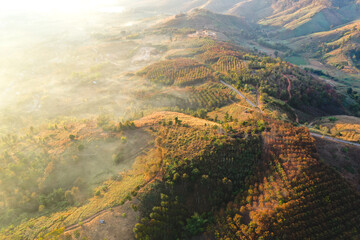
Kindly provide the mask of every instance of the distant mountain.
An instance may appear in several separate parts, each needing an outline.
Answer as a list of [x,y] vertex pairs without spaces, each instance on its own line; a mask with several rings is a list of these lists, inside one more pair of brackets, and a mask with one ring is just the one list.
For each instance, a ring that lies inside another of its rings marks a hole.
[[284,37],[300,36],[321,31],[330,30],[330,28],[344,24],[359,18],[360,14],[360,6],[359,2],[352,0],[339,1],[337,0],[307,0],[293,1],[285,0],[283,1],[276,1],[271,5],[274,10],[273,14],[259,21],[260,24],[280,27],[287,33],[282,35]]
[[360,14],[360,1],[356,0],[272,0],[241,0],[226,11],[226,13],[238,16],[243,16],[250,20],[256,21],[262,25],[275,26],[281,28],[286,33],[281,36],[283,37],[300,36],[320,31],[328,30],[332,27],[341,25],[359,18]]
[[206,9],[214,12],[232,15],[240,17],[244,17],[248,20],[256,22],[262,25],[277,27],[282,32],[281,37],[286,38],[300,36],[316,32],[329,30],[333,27],[341,25],[349,22],[358,19],[360,15],[360,0],[220,0],[189,0],[185,1],[179,0],[165,0],[159,1],[145,0],[140,4],[143,6],[152,7],[174,13],[185,12],[197,8]]

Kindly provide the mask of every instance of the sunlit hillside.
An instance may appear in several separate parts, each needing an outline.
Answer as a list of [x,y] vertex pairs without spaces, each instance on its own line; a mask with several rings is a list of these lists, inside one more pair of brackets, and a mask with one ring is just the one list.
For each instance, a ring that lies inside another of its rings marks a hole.
[[0,4],[0,239],[9,240],[91,240],[254,239],[279,240],[292,239],[360,239],[360,87],[358,38],[360,2],[353,0],[273,0],[269,1],[251,0],[138,0],[132,1],[118,0],[29,1],[16,0]]

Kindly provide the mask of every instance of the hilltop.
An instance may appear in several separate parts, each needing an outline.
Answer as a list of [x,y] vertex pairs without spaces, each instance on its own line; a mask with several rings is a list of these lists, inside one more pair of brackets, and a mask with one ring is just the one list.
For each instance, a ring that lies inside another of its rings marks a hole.
[[182,29],[186,29],[191,32],[191,30],[196,31],[201,31],[206,30],[224,34],[228,37],[233,35],[240,36],[252,36],[252,32],[256,30],[253,25],[241,18],[235,16],[219,14],[203,9],[195,9],[184,14],[179,14],[164,20],[163,23],[158,24],[155,28],[158,29],[167,30],[165,29],[171,30],[178,29],[178,31]]

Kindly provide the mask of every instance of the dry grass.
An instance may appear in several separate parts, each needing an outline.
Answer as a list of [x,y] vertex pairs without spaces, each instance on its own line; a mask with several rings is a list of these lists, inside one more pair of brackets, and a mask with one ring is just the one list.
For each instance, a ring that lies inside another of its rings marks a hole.
[[[342,115],[340,116],[336,116],[324,118],[314,121],[312,125],[315,129],[320,130],[320,131],[330,135],[334,136],[343,140],[349,141],[356,142],[360,141],[360,119],[356,117]],[[331,121],[331,119],[335,119],[335,121]]]
[[242,101],[234,103],[224,107],[218,109],[212,112],[208,113],[208,116],[213,119],[215,119],[217,115],[218,120],[225,121],[225,114],[227,113],[235,119],[239,121],[244,121],[248,119],[253,117],[254,110],[246,105],[246,101],[242,99]]
[[189,126],[202,127],[206,124],[207,125],[211,126],[215,125],[219,125],[219,124],[206,120],[198,118],[193,117],[182,113],[163,111],[161,112],[157,112],[149,115],[139,120],[136,120],[135,123],[136,126],[139,127],[151,126],[163,121],[172,121],[174,122],[175,117],[179,117],[177,118],[182,121],[183,124],[188,124]]

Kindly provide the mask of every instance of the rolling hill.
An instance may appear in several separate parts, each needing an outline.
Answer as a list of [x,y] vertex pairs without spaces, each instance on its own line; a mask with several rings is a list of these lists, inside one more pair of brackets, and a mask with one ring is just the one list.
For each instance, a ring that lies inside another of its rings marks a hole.
[[360,21],[355,21],[340,27],[327,31],[315,33],[297,38],[293,39],[291,45],[299,51],[312,52],[316,56],[321,57],[325,62],[349,73],[358,73],[360,68],[360,35],[359,31],[360,27]]
[[282,28],[286,32],[281,35],[283,38],[287,38],[295,36],[300,36],[320,31],[329,30],[331,27],[338,26],[351,21],[359,17],[360,5],[353,0],[345,1],[332,1],[306,0],[304,1],[277,1],[273,6],[275,10],[275,13],[259,21],[260,24],[275,26]]
[[[221,1],[215,0],[201,1],[189,0],[187,1],[165,0],[158,2],[151,2],[160,9],[166,9],[176,13],[188,11],[195,8],[206,9],[217,13],[228,14],[240,17],[245,17],[248,21],[257,22],[262,25],[274,27],[280,31],[281,35],[275,34],[283,38],[287,38],[305,35],[321,31],[329,30],[333,27],[339,26],[359,18],[360,14],[360,3],[356,0],[302,0],[298,1],[288,0],[231,0]],[[146,1],[138,5],[150,3]]]
[[[257,26],[256,22],[279,29],[294,36],[328,28],[328,24],[341,24],[349,20],[340,16],[357,4],[353,1],[318,0],[240,1],[157,1],[153,6],[170,10],[192,9],[163,20],[152,27],[117,39],[106,40],[110,52],[115,41],[139,43],[129,56],[150,55],[148,59],[137,64],[129,59],[123,61],[134,68],[126,68],[126,81],[107,76],[112,95],[105,91],[98,91],[94,96],[105,95],[109,103],[124,104],[126,109],[113,108],[114,112],[119,111],[117,117],[104,114],[88,119],[70,118],[20,130],[16,133],[0,135],[0,239],[65,239],[139,239],[143,240],[200,239],[358,239],[360,235],[360,194],[354,187],[358,186],[357,150],[344,147],[326,149],[323,144],[318,148],[305,122],[314,121],[314,128],[354,141],[360,140],[358,118],[339,116],[337,123],[332,115],[360,115],[359,93],[350,88],[344,91],[317,76],[310,70],[303,69],[280,58],[269,56],[252,47],[239,46],[229,41],[235,39],[254,43],[258,34],[266,34],[270,28]],[[296,39],[292,43],[298,46],[308,43],[308,38],[315,40],[307,46],[312,51],[319,51],[318,41],[327,41],[330,52],[336,50],[336,43],[344,37],[351,38],[341,48],[356,42],[358,25],[353,25]],[[101,77],[94,79],[78,72],[71,80],[95,87],[102,84]],[[214,11],[239,15],[255,11],[250,21],[243,17],[210,12]],[[357,50],[349,56],[356,63],[358,56]],[[322,22],[321,16],[330,16],[331,21]],[[145,8],[154,1],[143,1]],[[342,162],[334,164],[340,153]]]
[[179,14],[172,17],[166,19],[161,23],[153,27],[156,29],[168,30],[175,29],[187,29],[201,31],[206,30],[224,34],[228,37],[235,35],[238,36],[248,37],[253,36],[256,29],[256,27],[245,20],[241,18],[235,16],[219,14],[203,9],[195,9],[185,14]]

